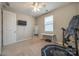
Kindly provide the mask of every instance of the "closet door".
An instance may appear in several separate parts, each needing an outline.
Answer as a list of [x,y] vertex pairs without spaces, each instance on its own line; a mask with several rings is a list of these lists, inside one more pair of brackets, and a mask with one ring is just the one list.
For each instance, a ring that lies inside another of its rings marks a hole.
[[16,14],[5,10],[3,10],[3,44],[6,45],[11,44],[15,42],[16,42]]

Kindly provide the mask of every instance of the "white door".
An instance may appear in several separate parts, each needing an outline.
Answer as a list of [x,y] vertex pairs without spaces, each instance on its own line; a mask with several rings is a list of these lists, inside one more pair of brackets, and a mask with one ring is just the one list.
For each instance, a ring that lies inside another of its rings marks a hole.
[[3,10],[3,44],[6,45],[11,44],[15,42],[16,42],[16,14],[5,10]]

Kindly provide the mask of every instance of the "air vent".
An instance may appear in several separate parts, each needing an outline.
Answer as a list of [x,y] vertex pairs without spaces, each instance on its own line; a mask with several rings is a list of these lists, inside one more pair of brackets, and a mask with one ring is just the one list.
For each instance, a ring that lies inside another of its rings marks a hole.
[[11,5],[7,2],[5,2],[4,4],[3,2],[3,7],[6,8],[10,6]]
[[7,2],[4,3],[8,6],[9,6],[11,5]]

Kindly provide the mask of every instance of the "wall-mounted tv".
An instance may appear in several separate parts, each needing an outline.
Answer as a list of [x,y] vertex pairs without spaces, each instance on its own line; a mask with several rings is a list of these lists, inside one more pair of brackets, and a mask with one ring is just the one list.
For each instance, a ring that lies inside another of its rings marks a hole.
[[27,25],[27,22],[22,20],[18,20],[17,23],[18,25],[25,26]]

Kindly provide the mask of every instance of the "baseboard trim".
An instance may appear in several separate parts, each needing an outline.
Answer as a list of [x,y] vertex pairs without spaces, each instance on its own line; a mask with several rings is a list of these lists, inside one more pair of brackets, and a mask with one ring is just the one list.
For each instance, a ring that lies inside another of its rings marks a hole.
[[29,38],[28,38],[20,40],[16,40],[16,42],[5,45],[3,46],[7,46],[15,43],[21,42],[27,40],[31,40],[33,38],[31,37]]
[[22,40],[18,40],[14,43],[21,42],[27,40],[31,40],[33,38],[31,37],[32,38],[27,38]]

